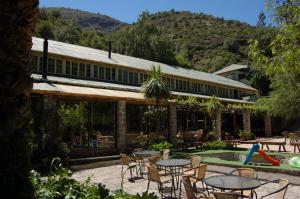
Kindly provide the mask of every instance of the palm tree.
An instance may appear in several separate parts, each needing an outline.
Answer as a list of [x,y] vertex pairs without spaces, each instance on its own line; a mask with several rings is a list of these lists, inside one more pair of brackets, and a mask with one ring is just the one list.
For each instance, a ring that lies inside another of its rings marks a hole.
[[207,111],[211,118],[213,123],[213,131],[216,132],[216,122],[217,112],[222,108],[222,104],[220,102],[216,97],[217,96],[212,96],[209,101],[207,101],[205,105],[206,105]]
[[1,198],[19,198],[23,199],[32,198],[32,187],[29,178],[29,160],[27,154],[27,149],[25,139],[26,128],[30,113],[30,96],[33,84],[30,76],[32,71],[31,64],[31,55],[32,37],[38,13],[38,0],[2,0],[0,3],[0,68],[0,109],[1,113],[0,118],[0,158],[1,156],[0,174]]
[[170,94],[169,88],[164,80],[162,75],[160,66],[155,66],[153,65],[149,73],[149,79],[144,82],[142,86],[142,90],[141,90],[144,94],[145,98],[150,99],[155,99],[156,105],[156,138],[158,141],[158,133],[160,129],[160,101],[168,98]]

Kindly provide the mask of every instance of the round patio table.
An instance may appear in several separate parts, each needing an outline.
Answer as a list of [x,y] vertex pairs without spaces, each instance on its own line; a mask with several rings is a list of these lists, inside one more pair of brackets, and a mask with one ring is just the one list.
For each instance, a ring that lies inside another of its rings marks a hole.
[[[180,175],[182,171],[184,166],[191,164],[191,162],[190,160],[182,159],[167,159],[165,160],[161,160],[156,163],[159,167],[164,167],[170,170],[174,174],[173,177],[175,178],[176,182],[176,188],[178,189],[179,184],[180,180]],[[181,193],[181,189],[180,187],[180,191]]]
[[143,151],[139,151],[133,153],[135,154],[133,155],[145,158],[150,157],[154,155],[160,155],[160,152],[158,151],[154,151],[147,150]]
[[220,175],[218,176],[212,176],[205,179],[204,180],[205,183],[209,186],[223,190],[240,190],[241,192],[241,196],[243,199],[243,191],[246,190],[252,190],[257,188],[261,186],[261,182],[260,181],[256,179],[239,176],[227,175]]

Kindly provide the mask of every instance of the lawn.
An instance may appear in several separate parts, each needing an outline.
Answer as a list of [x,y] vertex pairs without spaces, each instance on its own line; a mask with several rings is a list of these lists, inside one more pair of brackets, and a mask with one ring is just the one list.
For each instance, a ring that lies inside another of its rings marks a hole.
[[[299,168],[291,167],[289,164],[285,163],[279,165],[281,166],[274,166],[265,164],[257,165],[243,165],[243,161],[227,160],[219,158],[220,154],[233,153],[238,153],[246,156],[247,155],[249,151],[243,150],[245,151],[229,150],[210,150],[204,151],[196,150],[192,150],[189,152],[174,152],[172,156],[172,158],[187,158],[193,155],[199,155],[203,157],[203,161],[202,162],[213,165],[219,165],[233,167],[250,167],[258,171],[262,171],[279,173],[283,173],[287,174],[300,176],[300,170]],[[281,156],[288,159],[292,157],[296,156],[300,157],[300,155],[291,154],[289,153],[272,152],[266,154],[270,155]],[[257,154],[259,153],[254,153]]]

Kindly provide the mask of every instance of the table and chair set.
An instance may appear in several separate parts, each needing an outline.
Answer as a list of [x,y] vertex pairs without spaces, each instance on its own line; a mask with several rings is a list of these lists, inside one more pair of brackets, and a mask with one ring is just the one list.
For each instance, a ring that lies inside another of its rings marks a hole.
[[[258,175],[256,171],[250,168],[242,168],[236,169],[226,175],[219,175],[206,177],[207,165],[201,163],[202,158],[199,156],[193,156],[189,159],[169,159],[162,155],[156,151],[144,151],[135,151],[131,157],[121,153],[122,167],[122,178],[124,178],[125,174],[123,167],[127,165],[127,170],[130,170],[130,176],[129,181],[133,182],[137,179],[143,179],[143,175],[147,175],[148,184],[147,185],[147,192],[149,189],[150,183],[157,183],[158,189],[161,195],[161,198],[173,198],[202,199],[227,199],[250,198],[258,198],[255,188],[256,189],[268,183],[278,183],[278,188],[276,191],[260,197],[262,199],[268,196],[273,196],[277,199],[283,199],[289,184],[288,180],[282,179],[263,183],[257,179]],[[135,172],[137,176],[133,177],[133,169]],[[197,184],[199,182],[203,183],[201,185]],[[185,193],[182,192],[184,187]]]

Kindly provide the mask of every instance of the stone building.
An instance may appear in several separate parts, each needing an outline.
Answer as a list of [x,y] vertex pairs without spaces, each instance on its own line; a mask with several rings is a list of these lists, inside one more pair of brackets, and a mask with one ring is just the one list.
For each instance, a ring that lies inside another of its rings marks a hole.
[[[59,119],[56,112],[57,108],[64,104],[74,104],[85,101],[88,115],[87,135],[83,135],[79,135],[74,131],[72,135],[79,138],[70,141],[74,146],[73,150],[81,150],[87,146],[92,149],[99,150],[103,152],[111,150],[120,151],[143,144],[143,135],[148,135],[149,140],[154,131],[150,116],[155,102],[145,98],[140,91],[142,83],[148,78],[148,72],[152,65],[159,65],[173,97],[184,97],[193,96],[200,100],[206,100],[215,95],[223,104],[234,103],[242,104],[253,103],[242,99],[246,96],[259,95],[258,91],[250,86],[221,76],[178,67],[114,53],[50,40],[46,42],[40,38],[33,37],[33,43],[32,50],[33,56],[32,60],[34,85],[32,94],[33,114],[35,118],[40,119],[40,125],[43,125],[46,132],[59,134]],[[187,131],[201,129],[207,130],[210,122],[205,111],[195,110],[188,110],[179,106],[172,100],[163,104],[161,119],[161,127],[160,137],[176,142],[176,135],[179,130]],[[248,112],[235,114],[229,111],[223,113],[219,111],[217,118],[217,132],[222,138],[222,125],[230,123],[228,129],[235,128],[240,125],[240,129],[251,131],[251,118]],[[229,118],[230,122],[224,119]],[[271,128],[268,123],[267,128]],[[86,140],[81,137],[86,136]]]

